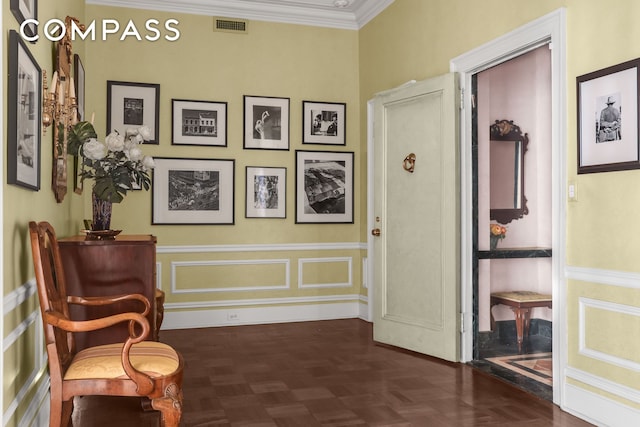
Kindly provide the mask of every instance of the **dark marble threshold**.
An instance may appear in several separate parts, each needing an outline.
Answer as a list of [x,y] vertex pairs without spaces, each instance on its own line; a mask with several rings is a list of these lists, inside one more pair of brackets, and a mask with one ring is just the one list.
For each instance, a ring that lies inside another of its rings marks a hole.
[[[486,358],[518,354],[515,326],[515,321],[497,321],[495,331],[478,333],[477,340],[479,359],[468,363],[473,367],[522,389],[544,400],[553,401],[552,387],[485,360]],[[530,336],[524,338],[522,354],[528,354],[548,352],[552,352],[552,323],[548,321],[539,319],[531,319]]]

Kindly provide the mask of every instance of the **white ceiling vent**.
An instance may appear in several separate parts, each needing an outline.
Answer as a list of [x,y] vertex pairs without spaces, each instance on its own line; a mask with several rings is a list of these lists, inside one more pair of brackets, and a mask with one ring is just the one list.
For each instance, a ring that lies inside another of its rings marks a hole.
[[246,34],[248,31],[248,21],[246,20],[231,18],[226,18],[214,17],[214,31],[220,31],[234,33],[239,33]]

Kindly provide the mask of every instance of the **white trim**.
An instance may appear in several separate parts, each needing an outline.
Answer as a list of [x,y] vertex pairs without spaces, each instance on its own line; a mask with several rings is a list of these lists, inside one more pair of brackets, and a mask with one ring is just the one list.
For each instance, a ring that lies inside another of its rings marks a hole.
[[133,2],[129,0],[86,0],[86,4],[113,6],[211,16],[221,16],[240,19],[251,19],[259,21],[276,22],[354,30],[358,30],[389,6],[395,0],[371,0],[361,1],[357,8],[340,9],[311,3],[289,1],[287,5],[276,2],[237,0],[137,0]]
[[287,244],[273,244],[229,245],[191,245],[169,246],[157,246],[156,251],[159,254],[174,253],[211,253],[234,252],[265,252],[288,251],[304,251],[337,250],[367,250],[366,244],[357,242],[347,242],[343,243],[337,242],[335,243],[309,243],[297,244],[293,243]]
[[587,357],[624,368],[636,371],[640,371],[640,363],[597,350],[588,347],[586,343],[587,330],[586,329],[586,307],[594,308],[615,313],[640,317],[640,307],[636,307],[588,298],[580,297],[579,300],[579,353]]
[[[348,287],[353,286],[353,257],[327,257],[325,258],[302,258],[298,259],[298,286],[300,289],[307,288],[325,288]],[[348,277],[346,282],[338,283],[319,283],[307,284],[303,283],[304,269],[305,264],[314,263],[336,263],[339,262],[346,262],[348,269]]]
[[21,286],[8,294],[4,297],[3,306],[3,312],[5,315],[14,309],[36,293],[37,289],[35,279],[31,279],[25,283]]
[[[553,372],[563,372],[567,362],[566,315],[564,280],[561,274],[565,261],[565,207],[566,157],[566,44],[565,40],[566,24],[565,8],[561,8],[473,50],[451,60],[450,71],[460,73],[460,89],[469,94],[472,75],[526,52],[547,42],[551,42],[553,48],[551,53],[552,81],[552,247],[552,281],[554,306],[553,315]],[[461,202],[461,306],[465,318],[469,319],[473,311],[472,300],[473,295],[472,236],[473,223],[472,212],[472,190],[471,129],[471,96],[465,96],[460,122]],[[473,331],[467,320],[461,344],[463,361],[470,361],[473,357]],[[554,403],[562,403],[561,391],[564,380],[561,375],[554,375]]]
[[374,271],[375,262],[374,253],[374,241],[375,237],[369,232],[375,228],[375,219],[374,196],[375,187],[374,176],[375,170],[374,143],[375,125],[374,121],[375,113],[375,101],[372,99],[367,102],[367,213],[367,237],[367,259],[368,257],[366,276],[368,285],[367,289],[368,297],[368,320],[373,322],[374,316],[375,280]]
[[[171,261],[171,294],[207,293],[214,292],[245,291],[275,290],[290,289],[290,260],[286,259],[254,259],[250,260],[219,260],[197,261]],[[284,265],[285,271],[285,283],[276,285],[266,286],[239,286],[196,288],[182,288],[178,289],[177,282],[177,269],[180,267],[203,266],[259,265],[264,265],[267,264],[280,264]]]
[[[256,300],[244,300],[201,303],[189,303],[185,304],[173,303],[165,305],[165,314],[162,329],[186,329],[191,328],[276,323],[325,320],[360,317],[360,309],[361,303],[359,295],[338,295],[340,296],[305,298],[291,298]],[[171,311],[177,308],[191,308],[195,310]],[[288,304],[274,306],[266,304]],[[222,307],[236,306],[232,308],[222,308]],[[208,306],[210,310],[202,310]]]
[[574,267],[565,267],[565,276],[567,279],[580,281],[590,283],[595,283],[635,289],[640,289],[640,273],[625,272],[590,268]]
[[[3,426],[7,426],[10,419],[12,418],[20,404],[31,390],[36,383],[42,379],[45,378],[42,382],[46,384],[46,388],[48,391],[49,385],[47,370],[47,365],[43,365],[39,370],[34,370],[25,382],[9,405],[7,409],[3,414]],[[42,383],[38,389],[38,394],[39,396],[44,386]],[[29,406],[33,405],[33,400],[32,400]]]
[[50,416],[50,409],[49,390],[50,380],[48,374],[45,373],[35,394],[22,417],[18,423],[18,427],[44,426],[48,424]]
[[[595,425],[613,427],[626,427],[634,425],[640,425],[640,411],[622,403],[572,384],[567,383],[563,394],[565,398],[565,404],[562,409],[582,418]],[[565,376],[602,390],[624,399],[640,404],[640,394],[638,390],[616,384],[583,371],[573,368],[567,368]]]
[[2,342],[3,346],[3,353],[7,351],[22,335],[32,324],[34,324],[39,317],[39,311],[34,310],[25,318],[5,337]]

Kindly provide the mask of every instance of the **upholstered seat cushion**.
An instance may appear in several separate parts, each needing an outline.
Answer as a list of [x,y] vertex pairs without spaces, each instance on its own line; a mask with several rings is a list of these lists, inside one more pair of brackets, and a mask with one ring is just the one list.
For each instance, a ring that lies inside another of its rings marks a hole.
[[[65,380],[82,379],[88,379],[127,378],[121,360],[122,343],[91,347],[77,353],[64,377]],[[144,341],[133,346],[130,355],[132,365],[138,370],[146,373],[151,376],[161,376],[170,374],[175,372],[179,365],[179,357],[175,350],[163,343],[151,341]]]

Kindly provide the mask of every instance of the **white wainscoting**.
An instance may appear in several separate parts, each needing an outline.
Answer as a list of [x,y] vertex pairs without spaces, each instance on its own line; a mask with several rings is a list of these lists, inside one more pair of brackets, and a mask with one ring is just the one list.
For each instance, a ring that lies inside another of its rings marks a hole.
[[[336,256],[335,251],[362,251],[367,249],[366,244],[356,243],[307,243],[302,244],[214,245],[184,246],[157,246],[157,253],[162,256],[157,269],[160,273],[162,261],[174,254],[243,253],[267,252],[275,258],[214,260],[183,260],[169,261],[171,273],[169,288],[172,294],[216,294],[227,292],[279,291],[293,289],[336,289],[335,295],[234,299],[203,299],[187,302],[166,302],[162,329],[175,329],[256,324],[355,318],[369,320],[368,297],[355,293],[344,294],[344,288],[354,288],[353,271],[353,256]],[[195,286],[177,282],[177,272],[181,269],[197,268],[236,267],[246,270],[249,275],[251,267],[263,265],[281,266],[282,283],[257,283],[251,286],[239,286],[232,284],[209,286],[199,284]],[[304,270],[308,265],[317,268],[319,263],[344,265],[345,277],[336,282],[320,283],[304,283]],[[291,265],[297,261],[297,285],[292,285]],[[307,257],[308,251],[327,252],[327,256]],[[285,252],[301,255],[284,257],[277,254]]]
[[[565,381],[563,407],[574,408],[570,410],[594,424],[613,427],[626,427],[632,425],[640,425],[640,411],[621,402],[596,393]],[[640,364],[635,361],[622,358],[618,355],[591,348],[587,344],[589,334],[587,318],[587,309],[596,309],[615,314],[621,314],[633,316],[640,316],[640,308],[587,297],[580,297],[578,303],[578,329],[579,355],[634,371],[640,371]],[[573,267],[567,267],[565,271],[567,279],[584,282],[640,290],[640,274],[634,273],[605,270]],[[640,404],[640,390],[613,381],[567,365],[563,375],[567,377],[612,395],[635,403]]]
[[[6,426],[15,414],[17,408],[23,405],[27,395],[35,389],[36,393],[32,400],[28,403],[26,411],[18,422],[19,426],[41,425],[42,417],[48,422],[48,410],[40,410],[44,402],[48,402],[49,381],[47,371],[47,359],[45,350],[43,346],[44,335],[40,313],[38,308],[26,316],[18,325],[3,338],[3,353],[7,352],[23,335],[31,327],[35,327],[34,341],[32,346],[35,350],[33,355],[24,355],[25,358],[33,357],[34,370],[30,372],[26,381],[22,384],[3,415],[3,426]],[[6,316],[10,314],[36,293],[36,285],[35,280],[30,280],[3,298],[3,315]]]

